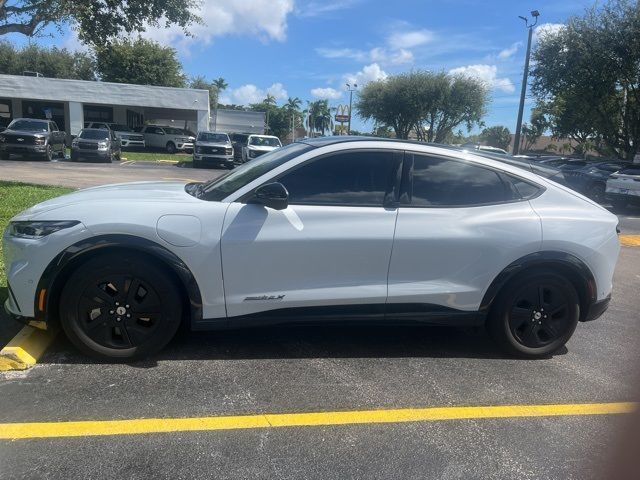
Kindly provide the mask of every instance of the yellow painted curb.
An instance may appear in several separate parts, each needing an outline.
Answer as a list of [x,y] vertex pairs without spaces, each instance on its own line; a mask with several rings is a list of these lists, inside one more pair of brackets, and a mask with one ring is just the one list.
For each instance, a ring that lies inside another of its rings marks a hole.
[[626,246],[640,246],[640,235],[619,235],[619,240],[621,245]]
[[12,440],[38,438],[126,435],[175,432],[281,428],[286,427],[309,427],[347,425],[463,420],[474,419],[526,418],[535,417],[605,415],[631,413],[637,408],[637,404],[629,402],[611,403],[518,405],[438,407],[377,410],[266,414],[230,416],[182,418],[157,418],[93,421],[74,421],[23,423],[0,423],[0,439]]
[[46,331],[28,326],[25,326],[0,352],[0,371],[19,370],[24,370],[34,366],[55,338],[57,331],[51,330]]

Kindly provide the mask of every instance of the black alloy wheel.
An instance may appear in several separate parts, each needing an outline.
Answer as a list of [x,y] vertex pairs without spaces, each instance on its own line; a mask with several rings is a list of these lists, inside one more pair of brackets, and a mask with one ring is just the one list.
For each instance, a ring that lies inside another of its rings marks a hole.
[[53,150],[51,144],[46,145],[46,149],[44,157],[45,160],[50,162],[53,158]]
[[176,153],[176,145],[172,142],[168,142],[166,146],[167,153],[174,154]]
[[497,299],[488,321],[489,332],[505,351],[514,354],[533,358],[547,355],[557,350],[567,342],[576,328],[580,314],[579,298],[573,285],[562,276],[554,273],[539,273],[534,275],[522,276],[510,283]]
[[162,348],[174,335],[180,324],[182,307],[179,291],[173,278],[151,261],[134,257],[107,255],[89,260],[72,274],[63,290],[60,301],[60,314],[62,326],[70,340],[82,351],[96,357],[112,359],[133,359],[151,354]]

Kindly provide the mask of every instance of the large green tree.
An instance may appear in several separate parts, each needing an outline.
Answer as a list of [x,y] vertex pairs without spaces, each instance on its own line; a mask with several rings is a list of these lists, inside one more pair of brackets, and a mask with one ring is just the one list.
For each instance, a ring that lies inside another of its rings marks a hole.
[[369,83],[360,92],[355,106],[361,117],[393,128],[397,138],[408,138],[411,131],[415,131],[419,139],[428,141],[443,142],[448,138],[456,127],[463,125],[470,129],[480,122],[486,111],[488,92],[486,86],[478,80],[464,76],[451,76],[441,72],[415,71],[408,73],[392,76],[386,79]]
[[488,128],[484,128],[480,135],[480,139],[488,145],[506,150],[511,142],[511,134],[508,128],[504,126],[493,126]]
[[541,37],[533,54],[535,65],[532,71],[533,79],[532,89],[539,103],[545,105],[554,135],[573,138],[582,142],[589,142],[602,153],[614,153],[622,158],[632,159],[639,150],[640,144],[640,6],[636,0],[610,0],[601,7],[592,7],[583,16],[570,18],[565,27],[554,34],[546,34]]
[[333,117],[331,114],[331,110],[327,99],[321,99],[309,103],[306,121],[308,125],[307,126],[313,136],[318,135],[327,135],[333,131],[334,124]]
[[201,20],[192,12],[199,4],[198,0],[0,0],[0,36],[11,33],[19,33],[30,37],[40,35],[47,26],[54,26],[61,30],[70,24],[76,28],[80,40],[90,44],[101,45],[125,33],[135,33],[144,31],[147,26],[161,26],[178,25],[188,34],[188,25]]
[[187,83],[186,77],[183,72],[175,50],[170,47],[165,47],[149,40],[140,38],[136,40],[120,40],[96,49],[97,69],[101,80],[106,82],[127,83],[175,87],[185,87]]
[[55,47],[49,48],[34,44],[20,48],[3,41],[0,45],[0,74],[22,75],[23,71],[36,71],[49,78],[62,78],[88,80],[95,80],[95,63],[93,58],[90,54],[78,51],[72,52],[64,48],[60,49]]

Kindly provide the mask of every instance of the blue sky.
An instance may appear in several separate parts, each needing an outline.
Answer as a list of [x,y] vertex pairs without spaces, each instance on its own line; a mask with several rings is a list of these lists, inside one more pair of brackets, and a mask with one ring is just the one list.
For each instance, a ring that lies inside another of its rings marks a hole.
[[[144,35],[177,49],[186,72],[190,76],[203,75],[209,78],[225,77],[230,86],[223,94],[223,101],[243,104],[257,102],[269,92],[282,102],[289,96],[298,96],[304,101],[328,97],[332,105],[348,102],[345,81],[356,82],[360,85],[372,80],[413,69],[452,71],[480,77],[491,88],[491,100],[485,122],[487,126],[502,124],[514,131],[526,45],[526,30],[518,15],[527,15],[533,8],[542,12],[538,22],[546,29],[558,28],[569,16],[579,14],[592,4],[591,0],[536,1],[406,0],[202,0],[201,16],[205,23],[192,27],[193,37],[184,37],[178,29],[149,29]],[[37,43],[79,48],[74,32],[68,30],[51,38],[38,39]],[[353,128],[369,131],[372,126],[354,118]],[[11,39],[21,43],[25,40],[12,35]],[[528,100],[525,121],[530,106]]]

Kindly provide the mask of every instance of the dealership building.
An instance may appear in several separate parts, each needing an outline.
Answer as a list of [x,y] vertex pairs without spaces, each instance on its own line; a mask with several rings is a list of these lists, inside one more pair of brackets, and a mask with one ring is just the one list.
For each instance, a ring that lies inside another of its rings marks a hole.
[[131,129],[149,122],[189,129],[193,131],[208,130],[210,121],[209,92],[205,90],[87,81],[26,76],[0,75],[0,126],[6,126],[14,118],[37,118],[54,120],[60,129],[66,132],[69,137],[77,135],[86,122],[111,122],[128,125]]

